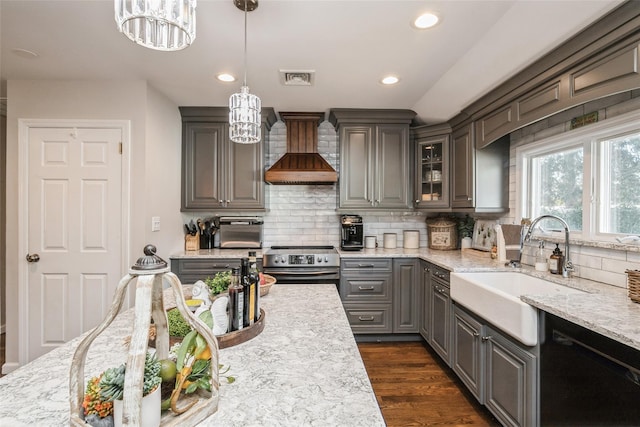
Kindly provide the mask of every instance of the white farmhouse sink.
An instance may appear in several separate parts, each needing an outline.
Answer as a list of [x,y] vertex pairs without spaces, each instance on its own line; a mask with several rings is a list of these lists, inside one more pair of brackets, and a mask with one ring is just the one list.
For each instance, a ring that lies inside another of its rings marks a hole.
[[488,321],[526,345],[533,346],[538,343],[538,313],[537,309],[520,300],[520,295],[564,295],[582,293],[581,291],[517,272],[475,272],[471,273],[450,273],[450,290],[452,299]]

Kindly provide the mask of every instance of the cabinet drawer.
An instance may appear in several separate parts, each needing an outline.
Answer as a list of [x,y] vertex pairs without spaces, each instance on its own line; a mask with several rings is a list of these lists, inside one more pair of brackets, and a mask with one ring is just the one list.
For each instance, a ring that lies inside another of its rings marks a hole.
[[357,305],[345,304],[344,307],[348,319],[354,333],[392,333],[392,328],[391,304],[383,304]]
[[360,258],[356,259],[343,259],[341,262],[341,270],[352,270],[365,272],[374,270],[379,271],[392,271],[392,259],[386,258]]
[[391,284],[391,276],[388,274],[373,274],[364,275],[360,274],[355,277],[342,277],[340,281],[340,294],[343,301],[362,302],[391,302],[392,295]]
[[224,271],[229,271],[233,268],[240,268],[240,259],[197,259],[181,258],[179,259],[171,259],[171,271],[176,274],[183,284],[190,284],[194,283],[198,280],[204,280],[208,277],[213,277],[216,273]]

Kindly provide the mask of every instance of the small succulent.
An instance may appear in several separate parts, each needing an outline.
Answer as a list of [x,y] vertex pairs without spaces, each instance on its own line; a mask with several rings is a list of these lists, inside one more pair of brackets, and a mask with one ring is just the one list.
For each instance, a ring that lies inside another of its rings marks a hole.
[[101,418],[105,418],[113,413],[113,403],[101,397],[100,388],[100,382],[103,375],[91,378],[87,383],[84,398],[82,405],[84,409],[85,416],[95,415]]
[[[122,400],[124,391],[124,382],[126,369],[126,365],[123,364],[118,367],[106,369],[99,383],[100,390],[99,390],[101,398],[106,401]],[[154,390],[160,384],[162,380],[160,376],[160,363],[156,358],[155,354],[147,353],[145,359],[144,379],[143,388],[143,396],[145,396]]]

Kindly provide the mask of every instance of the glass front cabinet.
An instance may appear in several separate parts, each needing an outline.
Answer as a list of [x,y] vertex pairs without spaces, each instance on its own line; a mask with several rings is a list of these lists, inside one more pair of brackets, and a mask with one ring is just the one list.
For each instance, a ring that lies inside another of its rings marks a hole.
[[436,209],[450,208],[449,187],[450,178],[449,167],[449,157],[450,133],[433,135],[433,128],[424,133],[424,129],[414,128],[414,141],[416,149],[416,157],[415,198],[415,208],[424,209],[438,208]]

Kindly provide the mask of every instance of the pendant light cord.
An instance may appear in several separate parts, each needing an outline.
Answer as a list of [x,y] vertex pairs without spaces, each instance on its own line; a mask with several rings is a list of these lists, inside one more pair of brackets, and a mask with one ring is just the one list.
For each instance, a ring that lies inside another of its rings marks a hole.
[[244,0],[244,75],[243,86],[247,87],[247,31],[247,17],[248,11],[247,13],[248,6],[247,1],[249,0]]

